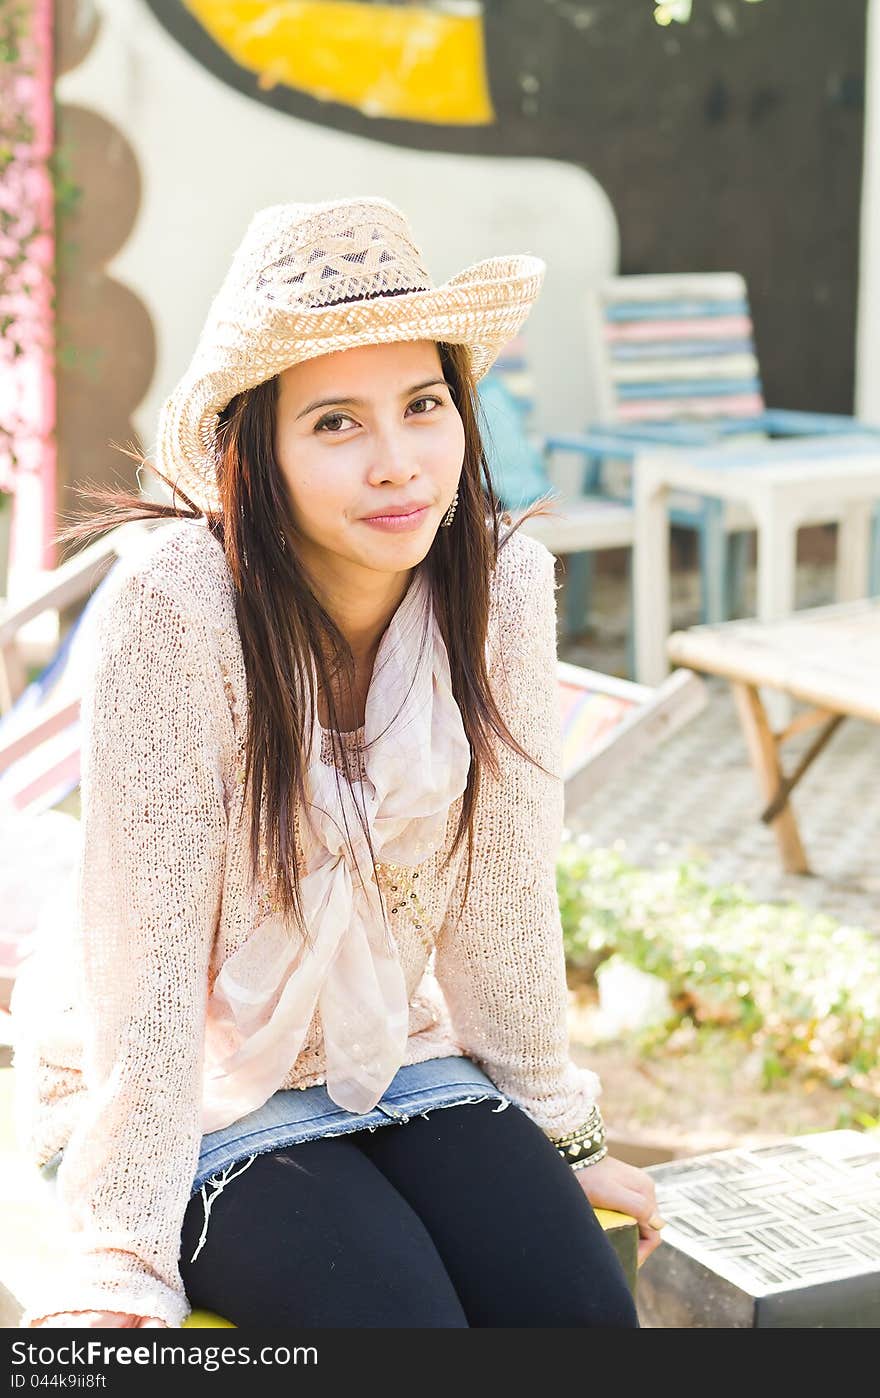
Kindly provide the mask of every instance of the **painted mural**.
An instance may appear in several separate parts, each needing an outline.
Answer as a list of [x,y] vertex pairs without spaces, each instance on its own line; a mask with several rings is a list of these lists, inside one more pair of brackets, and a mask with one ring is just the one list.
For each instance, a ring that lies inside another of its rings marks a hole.
[[767,0],[760,4],[713,0],[688,8],[689,24],[655,22],[655,0],[397,0],[145,0],[155,17],[198,64],[254,101],[312,123],[403,148],[476,155],[552,158],[586,170],[608,194],[619,225],[621,272],[741,271],[749,285],[767,397],[776,406],[852,411],[864,103],[865,0]]
[[367,115],[433,123],[477,125],[493,120],[485,69],[483,6],[474,0],[439,0],[421,4],[361,3],[356,0],[297,0],[283,4],[254,4],[249,0],[182,0],[182,6],[242,74],[254,75],[260,93],[288,89],[349,106]]
[[[126,467],[112,443],[149,442],[161,396],[186,356],[226,248],[254,206],[290,194],[322,198],[357,186],[394,193],[433,242],[432,255],[463,263],[483,251],[532,247],[549,255],[551,274],[532,324],[536,393],[548,430],[576,430],[590,419],[594,387],[582,310],[584,289],[610,272],[740,271],[748,282],[766,398],[773,406],[849,412],[853,403],[865,78],[866,0],[702,0],[693,6],[653,0],[19,0],[54,23],[55,103],[46,66],[38,143],[46,144],[55,119],[62,184],[85,197],[56,200],[56,377],[41,371],[30,395],[45,435],[57,404],[57,476],[49,452],[41,453],[42,470],[18,472],[16,514],[41,513],[44,528],[24,530],[46,564],[51,516],[77,507],[72,487],[83,478],[110,484]],[[195,229],[208,239],[194,257]]]

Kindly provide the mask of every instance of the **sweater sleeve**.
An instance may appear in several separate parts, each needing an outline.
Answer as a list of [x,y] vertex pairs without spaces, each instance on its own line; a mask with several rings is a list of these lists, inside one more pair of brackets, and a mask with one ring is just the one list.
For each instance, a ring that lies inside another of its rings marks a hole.
[[155,1317],[178,1327],[191,1311],[179,1271],[180,1234],[201,1145],[201,1090],[208,969],[222,890],[226,821],[221,759],[223,676],[213,673],[206,633],[146,576],[112,582],[95,629],[94,667],[82,700],[82,845],[76,884],[75,953],[84,1035],[83,1055],[84,1103],[58,1169],[56,1199],[66,1265],[45,1277],[29,1300],[20,1325],[66,1310],[111,1310]]
[[512,751],[500,738],[495,740],[501,780],[484,767],[475,818],[472,878],[466,906],[457,922],[466,872],[466,845],[437,942],[435,972],[446,1002],[456,1040],[504,1093],[552,1137],[584,1122],[601,1091],[598,1076],[570,1061],[567,1024],[568,998],[562,926],[556,883],[556,860],[564,825],[561,722],[556,673],[555,558],[542,543],[515,535],[501,552],[497,569],[496,636],[490,628],[490,682],[496,702],[512,736],[554,775],[549,777]]

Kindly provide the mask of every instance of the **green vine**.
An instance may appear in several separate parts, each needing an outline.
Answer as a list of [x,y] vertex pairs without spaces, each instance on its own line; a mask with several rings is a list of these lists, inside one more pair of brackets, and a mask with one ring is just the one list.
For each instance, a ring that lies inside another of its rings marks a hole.
[[[13,364],[34,347],[52,353],[52,328],[40,321],[34,294],[44,273],[32,252],[38,239],[55,233],[56,263],[65,249],[57,240],[57,230],[77,206],[83,192],[70,175],[69,158],[57,144],[47,157],[35,152],[35,130],[29,113],[21,104],[19,86],[34,74],[36,60],[32,0],[5,0],[0,10],[0,183],[6,195],[0,203],[0,366]],[[33,425],[25,423],[11,406],[0,420],[0,461],[13,475],[20,462],[17,447],[24,432],[31,433]],[[37,163],[41,161],[52,185],[55,229],[47,228],[25,194]],[[56,278],[53,274],[49,300],[53,312],[57,309]]]

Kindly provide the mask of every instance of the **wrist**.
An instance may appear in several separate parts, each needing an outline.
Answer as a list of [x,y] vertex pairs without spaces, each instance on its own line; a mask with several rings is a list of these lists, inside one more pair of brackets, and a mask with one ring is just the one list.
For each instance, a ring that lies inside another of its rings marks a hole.
[[594,1105],[587,1119],[577,1127],[567,1132],[550,1137],[562,1158],[573,1170],[578,1171],[600,1163],[608,1154],[604,1122],[598,1106]]

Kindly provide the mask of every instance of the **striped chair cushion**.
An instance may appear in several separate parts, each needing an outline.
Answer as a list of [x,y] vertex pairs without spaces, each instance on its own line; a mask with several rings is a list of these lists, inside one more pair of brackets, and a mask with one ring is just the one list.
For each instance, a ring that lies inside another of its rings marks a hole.
[[697,422],[711,428],[741,421],[745,430],[766,411],[745,282],[737,273],[694,275],[623,276],[608,280],[599,291],[607,374],[605,420],[616,425],[653,425],[677,422]]
[[[35,813],[50,810],[78,788],[81,774],[80,763],[81,734],[78,705],[90,659],[90,631],[96,603],[113,568],[94,590],[65,636],[49,664],[26,688],[8,713],[0,717],[0,809]],[[28,739],[27,733],[59,709],[61,714],[36,738]],[[3,750],[14,751],[17,755],[8,760]],[[66,719],[63,712],[69,704],[71,711]]]
[[562,744],[563,778],[567,779],[582,767],[592,751],[637,708],[637,700],[588,688],[581,684],[569,683],[560,677],[558,687],[562,729]]

